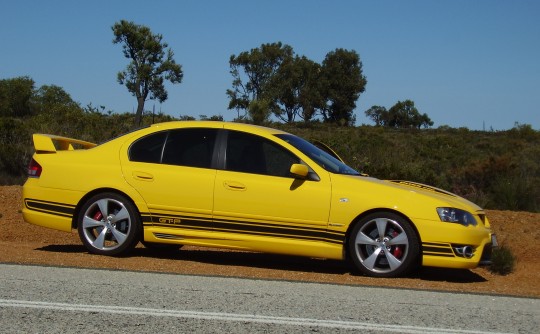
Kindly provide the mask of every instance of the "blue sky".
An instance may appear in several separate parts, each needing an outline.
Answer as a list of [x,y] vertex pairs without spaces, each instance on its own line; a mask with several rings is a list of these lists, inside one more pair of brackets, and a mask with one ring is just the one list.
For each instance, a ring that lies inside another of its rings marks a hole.
[[[55,84],[65,89],[82,107],[90,103],[118,112],[130,112],[137,108],[135,98],[115,80],[117,72],[124,69],[129,61],[123,57],[120,45],[114,45],[111,26],[122,18],[150,27],[154,33],[161,33],[175,54],[175,60],[183,66],[184,78],[180,85],[167,85],[169,99],[162,104],[156,103],[156,110],[175,116],[223,115],[227,121],[237,116],[235,111],[227,110],[228,100],[225,91],[233,85],[228,62],[230,56],[259,46],[264,43],[280,42],[292,46],[296,53],[321,63],[327,53],[338,48],[354,50],[360,55],[367,82],[366,90],[358,99],[356,111],[357,124],[372,124],[363,113],[374,104],[389,108],[399,100],[412,99],[421,113],[427,113],[437,127],[443,125],[480,130],[505,130],[514,127],[515,123],[532,125],[534,129],[540,130],[540,1],[457,0],[439,1],[296,1],[292,0],[252,1],[100,1],[12,1],[0,0],[2,4],[0,15],[0,79],[28,76],[35,80],[37,86]],[[148,101],[145,109],[151,109],[155,102]]]

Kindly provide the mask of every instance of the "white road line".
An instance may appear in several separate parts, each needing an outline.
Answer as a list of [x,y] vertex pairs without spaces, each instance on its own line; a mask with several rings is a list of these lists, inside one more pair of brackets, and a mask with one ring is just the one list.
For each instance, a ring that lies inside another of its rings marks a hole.
[[349,321],[331,320],[325,320],[305,318],[278,317],[270,316],[242,314],[175,310],[144,308],[120,306],[93,305],[58,303],[35,301],[0,299],[0,308],[27,308],[51,310],[116,314],[139,315],[162,317],[190,318],[195,319],[240,322],[262,323],[280,325],[333,328],[363,330],[374,330],[390,332],[409,333],[413,334],[428,333],[456,334],[457,333],[479,333],[481,334],[494,333],[481,331],[427,327],[408,326]]

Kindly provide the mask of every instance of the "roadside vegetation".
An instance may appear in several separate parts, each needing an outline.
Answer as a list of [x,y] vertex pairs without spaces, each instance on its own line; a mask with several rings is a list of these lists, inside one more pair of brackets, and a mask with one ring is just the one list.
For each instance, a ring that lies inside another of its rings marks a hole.
[[[517,125],[508,131],[472,131],[465,128],[405,129],[371,126],[344,127],[322,122],[298,123],[288,124],[267,122],[266,125],[284,130],[312,140],[319,140],[331,146],[346,162],[357,170],[382,179],[404,179],[428,184],[452,191],[488,209],[513,210],[540,212],[540,132],[533,129],[528,125]],[[22,184],[26,177],[26,167],[33,153],[32,133],[48,133],[100,143],[132,130],[134,115],[130,113],[117,114],[91,106],[81,107],[70,99],[68,94],[58,86],[41,87],[31,99],[36,112],[16,117],[7,115],[0,115],[0,185]],[[185,116],[172,117],[168,115],[147,113],[142,117],[144,125],[166,121],[193,119]],[[222,120],[221,116],[202,116],[201,119]]]
[[496,274],[502,275],[506,275],[514,272],[516,259],[511,250],[507,247],[503,245],[497,248],[494,248],[492,254],[492,263],[489,268],[490,271]]
[[[373,106],[364,113],[375,125],[356,126],[355,110],[356,103],[368,82],[362,71],[362,63],[357,51],[338,48],[329,52],[320,64],[294,52],[291,46],[276,41],[230,56],[229,63],[233,86],[225,92],[229,98],[228,112],[236,114],[235,121],[265,125],[282,129],[308,139],[322,141],[329,145],[352,167],[371,176],[383,179],[404,179],[432,185],[454,192],[488,209],[540,212],[540,133],[527,124],[516,124],[514,128],[504,131],[472,131],[465,128],[456,129],[445,126],[434,128],[431,119],[417,110],[412,100],[399,101],[388,109],[382,106]],[[176,120],[195,120],[192,116],[155,114],[143,108],[147,100],[165,101],[168,95],[163,82],[180,84],[183,76],[182,66],[174,61],[174,54],[160,34],[155,34],[147,27],[121,20],[111,27],[114,36],[113,43],[122,45],[123,56],[130,61],[123,71],[118,72],[117,79],[137,100],[137,110],[134,114],[108,110],[103,106],[80,106],[62,87],[51,85],[36,87],[32,77],[23,77],[0,79],[0,184],[22,184],[26,177],[26,167],[33,153],[32,133],[48,133],[101,143],[138,127],[160,122]],[[224,120],[222,115],[200,115],[199,120]]]

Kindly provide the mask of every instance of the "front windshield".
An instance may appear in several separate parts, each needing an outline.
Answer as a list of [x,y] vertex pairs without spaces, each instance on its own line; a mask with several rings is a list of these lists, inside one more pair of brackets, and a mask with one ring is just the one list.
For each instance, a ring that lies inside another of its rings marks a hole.
[[361,174],[355,170],[309,142],[299,137],[289,134],[277,134],[276,136],[295,147],[314,161],[321,167],[330,172],[338,174],[357,175]]

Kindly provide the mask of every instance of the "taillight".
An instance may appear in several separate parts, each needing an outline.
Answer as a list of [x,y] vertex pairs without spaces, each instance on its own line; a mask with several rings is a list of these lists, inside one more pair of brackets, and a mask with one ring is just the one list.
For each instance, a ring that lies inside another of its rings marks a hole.
[[42,171],[42,167],[33,159],[32,159],[28,167],[28,176],[31,177],[38,177],[41,175]]

